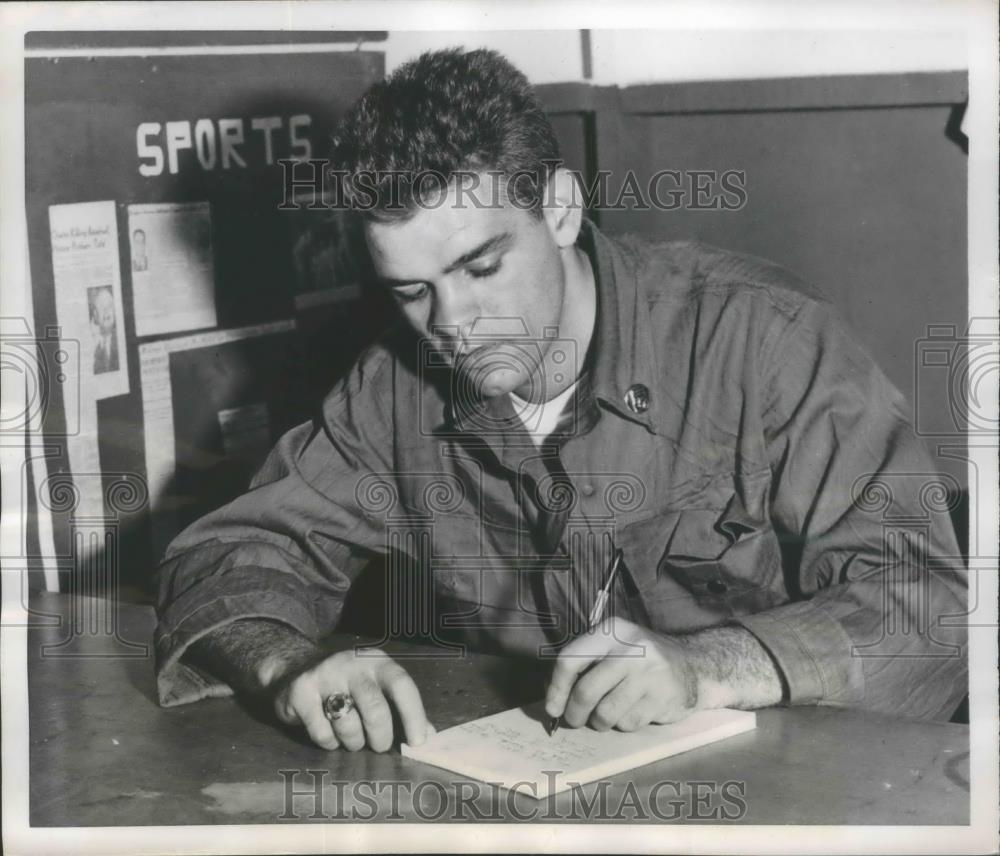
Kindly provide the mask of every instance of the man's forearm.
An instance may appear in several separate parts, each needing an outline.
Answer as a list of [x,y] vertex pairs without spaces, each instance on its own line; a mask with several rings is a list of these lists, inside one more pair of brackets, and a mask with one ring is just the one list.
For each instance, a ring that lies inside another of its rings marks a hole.
[[750,709],[772,706],[781,702],[785,694],[781,673],[770,654],[750,632],[741,627],[726,626],[708,629],[678,638],[687,650],[697,685],[697,708],[728,707]]
[[217,629],[200,638],[191,645],[188,652],[193,662],[206,669],[238,691],[253,694],[263,693],[277,680],[291,671],[298,671],[318,657],[320,651],[314,643],[289,625],[268,619],[240,619]]

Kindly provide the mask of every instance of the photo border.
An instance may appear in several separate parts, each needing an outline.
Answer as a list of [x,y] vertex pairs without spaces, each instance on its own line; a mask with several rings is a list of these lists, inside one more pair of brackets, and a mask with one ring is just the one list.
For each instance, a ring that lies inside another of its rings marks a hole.
[[[31,30],[188,29],[197,8],[199,29],[364,29],[391,21],[395,30],[549,29],[572,28],[711,30],[900,29],[934,31],[950,28],[966,33],[969,52],[968,163],[969,317],[997,318],[997,90],[996,5],[989,2],[888,2],[875,7],[858,3],[678,3],[666,5],[577,3],[569,15],[565,4],[393,2],[372,3],[151,3],[7,4],[0,9],[4,131],[0,177],[0,275],[3,316],[31,318],[24,180],[24,34]],[[981,600],[990,611],[969,631],[971,824],[967,827],[773,826],[630,825],[553,827],[492,824],[461,826],[377,824],[41,828],[28,827],[28,728],[26,654],[27,620],[20,594],[20,570],[4,565],[0,667],[2,686],[4,845],[8,853],[315,852],[463,851],[468,852],[715,852],[768,853],[977,852],[995,850],[998,818],[997,573],[981,575]],[[997,446],[993,443],[970,443],[970,458],[988,495],[978,495],[972,503],[983,542],[997,544]],[[19,478],[3,480],[3,556],[17,555]],[[24,451],[8,441],[0,447],[4,475],[19,473]],[[24,396],[15,383],[5,383],[3,407],[15,408]]]

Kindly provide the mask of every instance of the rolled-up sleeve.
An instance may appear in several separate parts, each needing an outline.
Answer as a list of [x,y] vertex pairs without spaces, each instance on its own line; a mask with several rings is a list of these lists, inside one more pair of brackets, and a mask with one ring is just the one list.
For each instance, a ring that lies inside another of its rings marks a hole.
[[154,637],[158,694],[161,705],[170,706],[230,693],[230,689],[183,658],[192,641],[236,619],[261,618],[283,622],[314,639],[331,631],[339,620],[345,595],[357,574],[374,556],[385,551],[381,520],[359,506],[355,487],[370,471],[388,471],[392,444],[384,401],[390,364],[385,354],[380,359],[360,363],[325,399],[321,418],[293,429],[281,438],[255,477],[247,493],[188,527],[171,544],[158,571],[157,625]]
[[771,517],[782,544],[792,602],[737,620],[769,650],[786,679],[790,703],[854,706],[919,718],[947,718],[967,692],[966,630],[962,619],[967,609],[967,578],[950,519],[949,503],[953,500],[910,423],[905,400],[824,303],[809,301],[766,342],[766,363],[771,366],[762,395],[762,419],[772,474]]

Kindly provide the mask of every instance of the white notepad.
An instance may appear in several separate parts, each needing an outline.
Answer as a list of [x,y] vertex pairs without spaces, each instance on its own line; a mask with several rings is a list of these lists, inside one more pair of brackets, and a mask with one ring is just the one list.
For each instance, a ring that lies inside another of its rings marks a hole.
[[754,729],[756,725],[756,713],[729,709],[700,711],[679,722],[667,725],[651,725],[633,732],[610,731],[599,732],[587,727],[574,729],[562,726],[551,738],[546,731],[547,718],[542,703],[513,709],[438,732],[419,746],[401,745],[403,756],[542,799],[573,787],[607,777]]

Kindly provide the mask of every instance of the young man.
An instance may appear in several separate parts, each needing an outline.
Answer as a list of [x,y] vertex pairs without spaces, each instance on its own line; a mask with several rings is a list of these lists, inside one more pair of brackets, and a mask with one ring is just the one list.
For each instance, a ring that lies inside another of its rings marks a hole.
[[[176,704],[233,688],[271,695],[280,720],[301,724],[321,747],[388,749],[393,739],[390,705],[399,712],[408,741],[421,742],[429,727],[418,690],[401,666],[382,653],[322,655],[315,640],[336,627],[348,586],[373,556],[407,552],[429,569],[437,598],[429,602],[432,636],[456,627],[475,645],[555,660],[546,709],[572,727],[632,729],[714,706],[759,707],[782,703],[857,706],[908,716],[947,718],[966,692],[965,636],[961,626],[939,626],[938,617],[965,612],[965,582],[946,512],[932,513],[926,552],[952,568],[944,574],[914,564],[910,546],[887,541],[870,498],[888,485],[891,513],[928,516],[920,498],[933,468],[906,420],[904,400],[844,329],[827,303],[786,272],[765,262],[694,244],[612,240],[583,219],[575,177],[560,167],[554,135],[524,76],[494,52],[443,51],[424,55],[370,90],[347,118],[338,147],[348,198],[360,209],[375,276],[392,293],[404,322],[365,353],[325,400],[322,419],[283,436],[246,495],[189,528],[172,543],[162,568],[156,645],[161,703]],[[587,622],[602,586],[611,595],[607,615],[591,629]]]

